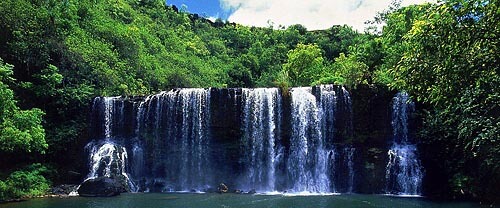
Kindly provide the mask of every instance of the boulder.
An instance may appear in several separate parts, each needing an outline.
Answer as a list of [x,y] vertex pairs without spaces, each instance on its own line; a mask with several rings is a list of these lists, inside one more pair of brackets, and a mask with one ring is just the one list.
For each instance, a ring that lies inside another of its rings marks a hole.
[[228,188],[226,184],[222,183],[220,183],[218,187],[218,192],[221,193],[227,193],[229,189]]
[[50,189],[50,193],[53,195],[69,195],[69,194],[77,189],[78,185],[70,184],[63,184],[61,185],[60,185],[53,187]]
[[81,196],[88,197],[107,197],[119,195],[119,194],[127,191],[123,184],[119,182],[119,181],[112,178],[106,177],[97,177],[99,178],[91,179],[87,180],[83,182],[78,190],[78,194]]

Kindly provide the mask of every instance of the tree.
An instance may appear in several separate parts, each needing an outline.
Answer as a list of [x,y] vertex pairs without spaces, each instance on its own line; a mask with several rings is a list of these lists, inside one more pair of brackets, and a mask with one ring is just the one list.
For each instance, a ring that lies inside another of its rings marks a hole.
[[412,28],[415,22],[423,17],[426,13],[430,5],[415,5],[404,7],[386,14],[384,15],[384,19],[386,19],[386,25],[383,29],[383,33],[381,37],[381,41],[384,55],[383,62],[379,70],[375,73],[377,81],[388,84],[390,86],[395,87],[397,86],[392,79],[391,74],[387,72],[397,67],[404,53],[409,50],[411,46],[407,44],[407,42],[403,41],[404,37]]
[[494,194],[498,193],[500,185],[500,144],[499,140],[500,124],[500,75],[499,50],[500,36],[499,11],[499,1],[479,0],[466,1],[462,0],[448,0],[428,7],[423,17],[414,19],[412,27],[402,38],[405,49],[402,57],[397,66],[389,71],[395,79],[394,85],[400,89],[404,89],[420,100],[433,106],[432,112],[425,119],[427,123],[424,130],[424,138],[431,144],[438,143],[444,138],[448,138],[444,144],[445,148],[434,150],[455,162],[446,162],[442,165],[448,172],[452,189],[456,194],[464,194],[495,198]]
[[339,57],[335,58],[335,62],[331,66],[331,71],[327,72],[324,72],[321,76],[314,84],[332,84],[345,85],[350,87],[354,87],[359,84],[368,84],[366,79],[369,75],[368,66],[362,62],[358,61],[356,57],[352,55],[350,56],[346,56],[342,52]]
[[339,57],[335,59],[333,66],[335,73],[338,77],[342,77],[345,80],[343,84],[349,86],[354,86],[358,84],[366,84],[366,76],[367,78],[369,73],[368,70],[368,66],[362,62],[358,61],[356,57],[352,55],[347,57],[342,53],[341,53]]
[[426,11],[427,15],[415,21],[412,28],[404,37],[407,47],[398,67],[392,69],[392,73],[398,77],[397,84],[407,90],[422,100],[440,106],[445,106],[457,102],[465,90],[474,86],[484,78],[498,76],[499,42],[500,25],[498,21],[500,15],[498,11],[498,5],[493,2],[485,0],[464,1],[458,0],[451,0],[439,5],[435,5]]
[[13,92],[6,83],[14,81],[11,76],[13,72],[13,66],[5,63],[0,58],[0,150],[5,152],[22,151],[30,152],[34,151],[43,153],[47,148],[47,144],[45,140],[45,132],[41,124],[44,113],[40,110],[35,108],[30,110],[21,110],[16,104]]
[[322,73],[323,69],[323,58],[321,50],[317,45],[313,44],[306,45],[302,44],[298,44],[295,49],[291,50],[287,53],[287,62],[283,65],[283,69],[288,76],[293,86],[306,86],[311,85],[314,81],[318,79]]

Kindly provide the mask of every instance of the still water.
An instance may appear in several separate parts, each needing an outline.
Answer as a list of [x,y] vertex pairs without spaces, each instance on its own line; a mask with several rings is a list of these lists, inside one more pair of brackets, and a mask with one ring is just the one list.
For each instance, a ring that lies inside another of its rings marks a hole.
[[306,208],[339,207],[343,208],[366,207],[375,207],[379,208],[392,207],[403,207],[407,208],[420,207],[430,208],[437,207],[463,208],[468,207],[482,207],[477,204],[460,202],[437,202],[428,200],[424,198],[410,198],[379,195],[340,195],[318,196],[294,196],[272,195],[248,195],[226,194],[172,194],[147,193],[143,194],[123,194],[119,196],[111,198],[86,198],[82,197],[62,198],[53,198],[35,199],[27,201],[15,203],[0,204],[0,208],[156,208],[179,207],[188,208],[192,207],[215,208],[235,208],[256,207],[263,208],[267,207],[272,208],[286,208],[295,207]]

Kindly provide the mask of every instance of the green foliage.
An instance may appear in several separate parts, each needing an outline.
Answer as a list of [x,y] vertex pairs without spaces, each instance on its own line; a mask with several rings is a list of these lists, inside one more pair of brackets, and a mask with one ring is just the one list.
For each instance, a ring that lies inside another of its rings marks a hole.
[[312,31],[309,33],[305,33],[306,43],[316,44],[323,50],[324,54],[325,60],[332,60],[340,55],[340,53],[348,53],[350,47],[358,43],[358,38],[363,34],[359,34],[349,26],[345,25],[336,25],[325,30],[317,31]]
[[334,75],[330,75],[328,76],[323,76],[318,80],[313,83],[313,85],[329,84],[342,85],[346,82],[345,78],[336,76]]
[[394,79],[390,73],[388,71],[384,70],[377,70],[375,71],[374,71],[372,76],[373,80],[373,83],[379,84],[381,85],[388,86],[394,83]]
[[12,152],[17,150],[30,152],[34,151],[43,153],[47,147],[45,139],[45,131],[41,125],[43,113],[40,109],[20,110],[14,98],[13,91],[3,82],[10,82],[14,80],[11,78],[13,65],[5,64],[0,58],[0,151]]
[[407,89],[421,100],[441,106],[457,103],[465,89],[473,87],[483,77],[498,76],[498,38],[494,38],[500,33],[500,27],[497,22],[498,16],[498,6],[488,1],[466,1],[450,0],[443,4],[435,5],[429,9],[424,17],[414,22],[414,26],[405,36],[405,43],[408,47],[403,56],[400,65],[391,71],[395,76],[400,78],[395,80],[398,85]]
[[238,87],[242,86],[251,87],[252,85],[252,75],[250,70],[246,67],[240,64],[238,64],[232,68],[228,71],[228,75],[231,79],[230,83],[227,85],[230,87]]
[[29,88],[34,88],[32,89],[37,96],[42,97],[48,97],[55,96],[62,93],[62,89],[58,88],[59,85],[62,84],[63,76],[58,72],[58,68],[53,65],[49,65],[46,69],[41,70],[40,74],[37,74],[33,76],[35,80],[39,82],[39,84],[38,85],[34,85],[30,83],[28,84]]
[[[361,62],[367,65],[370,73],[374,73],[374,71],[381,70],[381,65],[384,63],[385,53],[383,46],[383,38],[379,36],[368,34],[364,34],[356,37],[356,43],[350,46],[348,52],[349,56],[355,56],[357,61]],[[367,77],[367,82],[371,83],[370,77]]]
[[352,55],[347,57],[346,57],[342,52],[339,57],[335,59],[335,63],[332,65],[334,77],[338,77],[337,81],[343,81],[335,84],[341,84],[349,86],[354,86],[360,84],[367,84],[366,78],[369,74],[368,70],[368,66],[362,62],[358,61],[356,57]]
[[7,194],[8,188],[6,184],[1,179],[0,182],[0,201],[3,200],[4,200],[8,197]]
[[33,164],[21,170],[17,171],[10,174],[5,181],[0,181],[0,200],[13,199],[40,196],[46,194],[49,189],[50,183],[43,175],[48,172],[47,168],[39,164]]
[[497,21],[500,17],[498,2],[482,0],[467,1],[459,0],[447,0],[440,4],[406,8],[390,15],[388,21],[396,22],[400,19],[407,19],[408,24],[396,26],[383,32],[389,42],[402,40],[400,48],[387,53],[398,53],[402,55],[389,55],[396,59],[385,61],[395,67],[388,69],[394,82],[390,84],[399,89],[404,89],[421,101],[432,104],[435,113],[427,115],[423,138],[436,145],[444,147],[434,151],[441,152],[445,162],[440,165],[448,171],[450,179],[450,186],[454,193],[480,196],[491,200],[500,186],[500,173],[499,169],[500,145],[498,136],[500,131],[500,93],[498,89],[500,85],[498,57],[500,26]]
[[314,81],[318,79],[322,73],[323,69],[323,58],[321,50],[318,46],[314,44],[310,45],[298,44],[295,49],[291,50],[287,53],[288,58],[286,63],[283,65],[283,69],[286,73],[290,81],[293,86],[307,86],[311,85]]
[[281,71],[280,71],[275,82],[275,85],[281,90],[283,97],[288,97],[289,93],[289,87],[291,86],[290,79],[287,72],[283,70]]
[[423,17],[426,13],[430,5],[414,5],[399,9],[385,15],[386,21],[386,26],[384,26],[381,38],[381,44],[384,54],[384,60],[380,67],[379,71],[376,76],[378,82],[386,83],[388,81],[388,86],[399,89],[407,89],[397,84],[398,80],[391,79],[396,76],[392,73],[395,68],[399,66],[399,62],[406,51],[410,50],[410,46],[403,38],[412,28],[415,22]]

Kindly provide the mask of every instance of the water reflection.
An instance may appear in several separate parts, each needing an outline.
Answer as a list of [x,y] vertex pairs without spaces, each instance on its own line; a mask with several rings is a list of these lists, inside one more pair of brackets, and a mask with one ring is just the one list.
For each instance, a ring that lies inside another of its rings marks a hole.
[[343,195],[315,196],[295,196],[273,195],[248,195],[226,194],[155,194],[152,193],[145,194],[124,194],[120,196],[111,198],[85,198],[81,197],[36,199],[17,203],[0,204],[0,208],[64,208],[68,207],[75,208],[137,208],[192,207],[204,207],[208,208],[215,207],[239,208],[254,207],[264,208],[299,207],[312,207],[316,208],[339,207],[345,208],[356,207],[405,207],[412,208],[427,207],[431,208],[438,207],[462,208],[471,207],[482,207],[477,204],[460,202],[435,202],[422,198],[409,198],[395,197],[380,195],[359,195],[355,194]]

